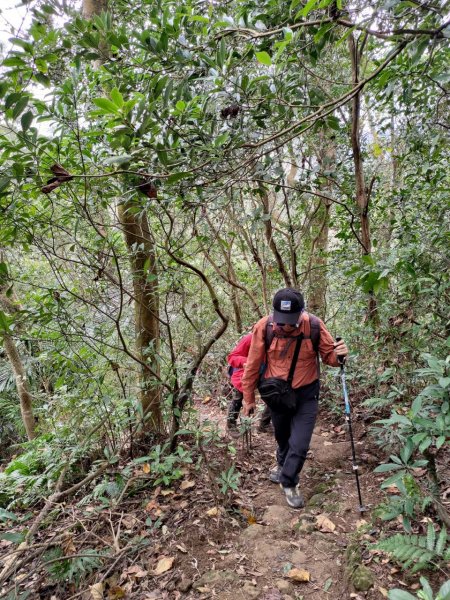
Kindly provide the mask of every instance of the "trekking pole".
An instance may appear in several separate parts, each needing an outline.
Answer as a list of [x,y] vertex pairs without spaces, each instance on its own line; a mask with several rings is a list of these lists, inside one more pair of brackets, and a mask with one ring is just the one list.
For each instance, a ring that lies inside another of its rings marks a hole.
[[[351,408],[348,396],[345,373],[345,356],[338,356],[338,360],[340,364],[340,369],[343,391],[345,406],[345,419],[348,424],[351,443],[352,455],[352,460],[353,470],[355,474],[359,503],[359,510],[361,513],[369,510],[363,504],[362,500],[359,480],[358,467],[356,460],[356,455],[353,434],[351,416]],[[335,341],[339,342],[342,338],[337,336]]]

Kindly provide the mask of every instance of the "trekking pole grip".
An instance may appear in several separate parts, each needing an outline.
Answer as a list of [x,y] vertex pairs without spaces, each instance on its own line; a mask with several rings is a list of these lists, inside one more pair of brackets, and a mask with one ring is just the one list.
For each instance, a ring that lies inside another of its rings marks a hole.
[[[345,361],[345,356],[337,355],[338,360],[341,366],[343,366]],[[336,338],[336,342],[338,342],[342,340],[342,337],[338,336]]]

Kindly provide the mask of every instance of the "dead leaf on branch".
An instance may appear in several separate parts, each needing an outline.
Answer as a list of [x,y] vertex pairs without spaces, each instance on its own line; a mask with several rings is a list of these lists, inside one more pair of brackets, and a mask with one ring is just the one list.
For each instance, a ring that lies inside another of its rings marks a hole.
[[172,568],[175,558],[173,557],[164,557],[159,560],[157,565],[154,571],[154,575],[160,575],[168,571]]
[[294,568],[287,573],[287,577],[294,581],[299,582],[309,582],[310,580],[310,573],[307,571],[302,569]]
[[56,163],[49,168],[55,176],[46,181],[48,182],[40,189],[43,193],[47,194],[56,189],[63,183],[72,180],[73,176],[65,169],[57,163]]

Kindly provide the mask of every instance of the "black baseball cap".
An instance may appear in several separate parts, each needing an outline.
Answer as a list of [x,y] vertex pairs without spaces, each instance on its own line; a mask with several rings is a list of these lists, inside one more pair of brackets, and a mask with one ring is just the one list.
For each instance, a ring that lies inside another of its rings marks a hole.
[[281,323],[295,326],[301,313],[304,309],[304,299],[302,293],[290,288],[285,288],[278,291],[273,298],[273,321],[276,323]]

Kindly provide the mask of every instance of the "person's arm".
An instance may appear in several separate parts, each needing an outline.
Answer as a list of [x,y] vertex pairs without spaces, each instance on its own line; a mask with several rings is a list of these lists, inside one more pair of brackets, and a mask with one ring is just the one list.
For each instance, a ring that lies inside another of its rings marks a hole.
[[265,330],[268,317],[264,317],[255,325],[242,381],[243,395],[243,411],[246,416],[256,407],[255,399],[255,390],[260,374],[260,369],[265,359]]
[[348,349],[344,341],[335,342],[333,338],[323,323],[319,318],[320,328],[320,333],[319,352],[322,360],[325,364],[336,367],[340,365],[337,355],[346,357],[348,354]]
[[227,359],[228,364],[235,368],[243,368],[246,362],[251,342],[252,334],[248,334],[242,338],[228,356]]

